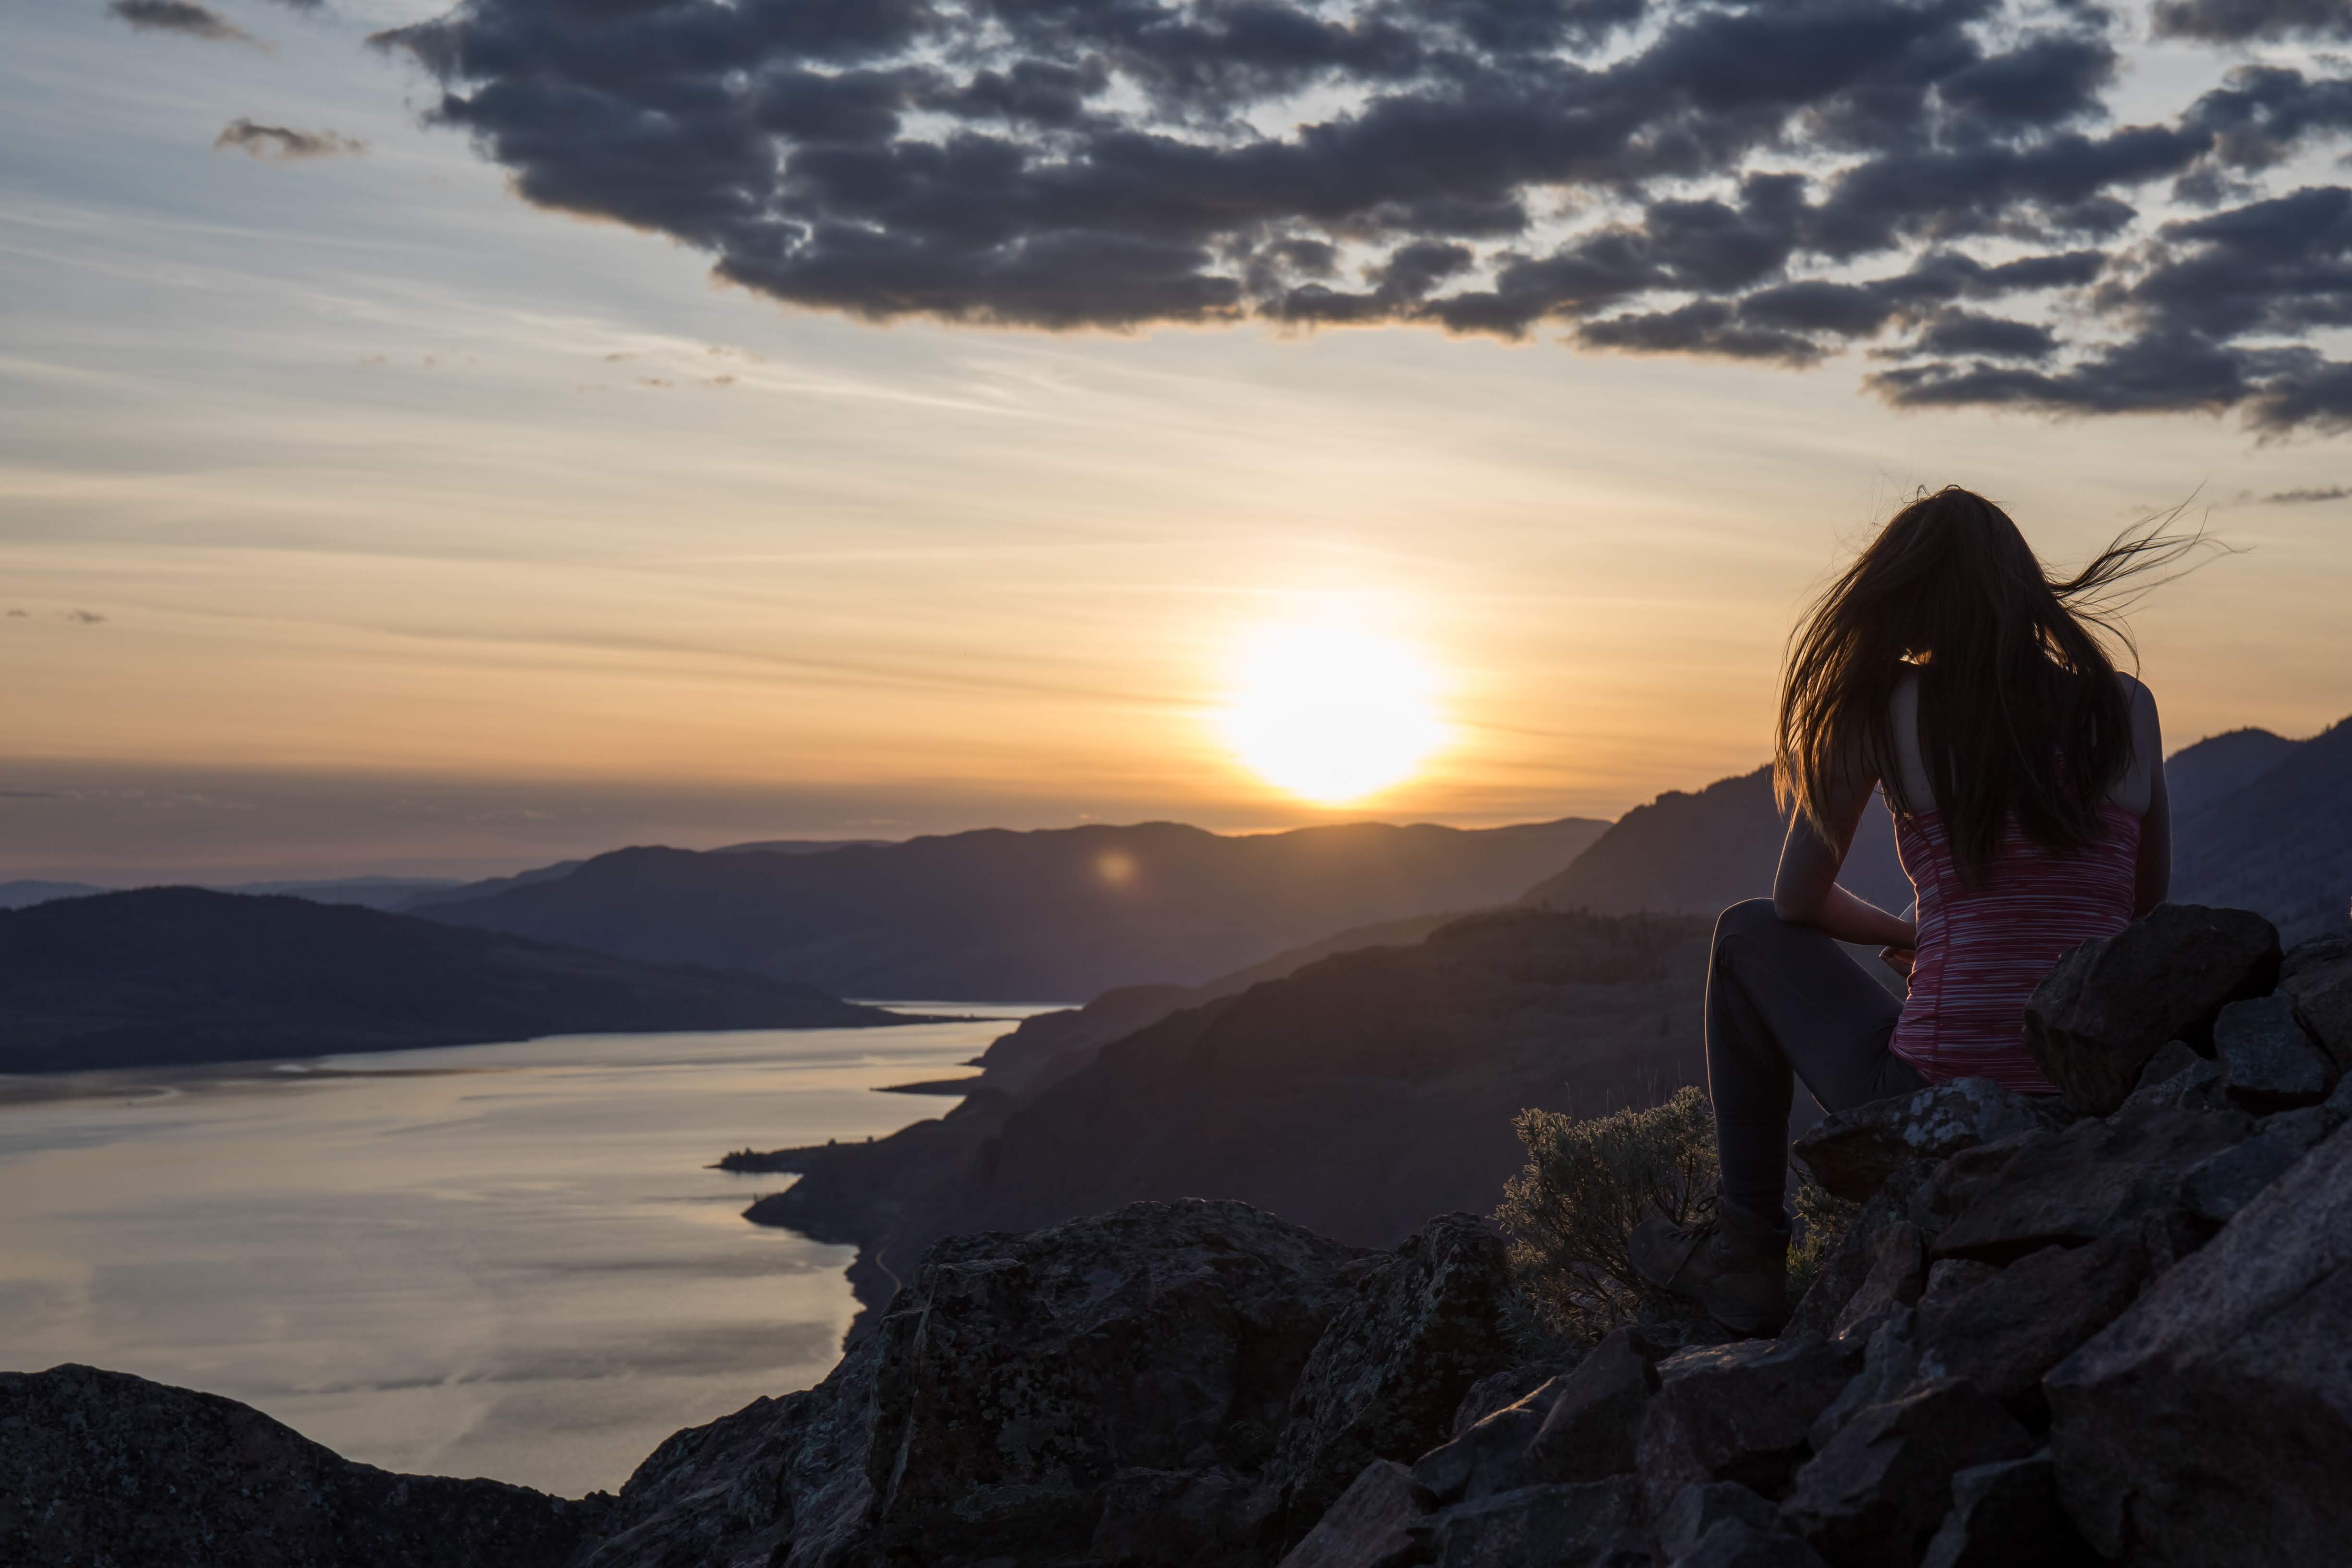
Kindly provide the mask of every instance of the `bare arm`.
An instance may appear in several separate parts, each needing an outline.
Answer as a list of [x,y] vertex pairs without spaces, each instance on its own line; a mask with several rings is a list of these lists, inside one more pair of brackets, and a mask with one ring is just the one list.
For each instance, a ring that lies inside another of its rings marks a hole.
[[2136,867],[2133,911],[2135,917],[2147,914],[2168,897],[2171,858],[2171,825],[2159,720],[2154,698],[2145,686],[2134,682],[2132,722],[2136,765],[2149,769],[2147,807],[2140,814],[2141,826]]
[[1914,921],[1888,913],[1839,885],[1836,881],[1876,779],[1858,775],[1840,785],[1833,799],[1826,802],[1833,841],[1824,839],[1801,812],[1792,817],[1780,859],[1773,893],[1774,912],[1784,921],[1815,927],[1840,940],[1907,949],[1916,943]]

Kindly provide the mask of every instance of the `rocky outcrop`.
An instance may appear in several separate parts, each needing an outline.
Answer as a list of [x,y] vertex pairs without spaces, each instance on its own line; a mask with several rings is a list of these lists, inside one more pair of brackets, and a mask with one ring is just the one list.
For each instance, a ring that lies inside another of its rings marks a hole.
[[1961,1150],[2053,1128],[2060,1120],[2052,1108],[1982,1079],[1961,1079],[1932,1086],[1910,1096],[1872,1103],[1825,1117],[1798,1139],[1791,1156],[1800,1171],[1833,1196],[1851,1202],[1867,1202],[1901,1166],[1918,1160],[1938,1161]]
[[39,1374],[0,1373],[0,1562],[72,1568],[137,1568],[149,1564],[236,1564],[239,1568],[559,1568],[600,1525],[608,1499],[569,1501],[496,1481],[397,1475],[347,1460],[255,1410],[227,1399],[80,1365],[62,1365]]
[[1376,1458],[1412,1458],[1446,1440],[1455,1408],[1475,1381],[1512,1359],[1505,1314],[1511,1286],[1503,1237],[1472,1215],[1439,1217],[1368,1278],[1319,1337],[1297,1381],[1268,1475],[1287,1520],[1312,1521]]
[[2212,1243],[2164,1275],[2128,1311],[2051,1374],[2045,1384],[2053,1411],[2052,1443],[2068,1513],[2103,1556],[2165,1565],[2307,1563],[2341,1560],[2352,1525],[2352,1360],[2346,1355],[2345,1324],[2352,1320],[2352,1129],[2338,1129],[2226,1225]]
[[2169,1040],[2182,1039],[2201,1051],[2209,1050],[2213,1020],[2226,1003],[2269,993],[2278,978],[2282,956],[2278,934],[2268,921],[2250,911],[2166,904],[2112,937],[2089,940],[2065,955],[2032,997],[2025,1016],[2025,1045],[2050,1081],[2076,1109],[2102,1116],[2113,1113],[2135,1086],[2143,1065]]

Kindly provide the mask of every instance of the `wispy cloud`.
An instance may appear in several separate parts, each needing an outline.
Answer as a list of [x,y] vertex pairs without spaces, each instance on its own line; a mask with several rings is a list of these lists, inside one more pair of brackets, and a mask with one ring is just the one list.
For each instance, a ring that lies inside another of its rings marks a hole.
[[2273,492],[2262,497],[2265,504],[2294,505],[2330,502],[2352,497],[2352,486],[2337,486],[2324,487],[2296,488]]
[[110,0],[108,11],[137,31],[156,31],[174,33],[207,41],[236,42],[263,48],[259,40],[205,5],[190,0]]
[[214,141],[213,150],[236,149],[259,161],[280,162],[363,154],[367,143],[328,129],[313,132],[285,126],[264,124],[241,116],[226,124]]

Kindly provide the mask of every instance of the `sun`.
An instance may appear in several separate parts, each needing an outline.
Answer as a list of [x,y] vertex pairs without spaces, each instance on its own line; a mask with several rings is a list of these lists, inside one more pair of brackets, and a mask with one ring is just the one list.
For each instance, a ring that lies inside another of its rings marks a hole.
[[1246,639],[1234,664],[1234,692],[1221,716],[1224,733],[1238,758],[1269,783],[1297,796],[1324,805],[1343,805],[1409,778],[1447,737],[1438,709],[1436,671],[1414,647],[1391,636],[1344,625],[1304,623],[1265,626]]

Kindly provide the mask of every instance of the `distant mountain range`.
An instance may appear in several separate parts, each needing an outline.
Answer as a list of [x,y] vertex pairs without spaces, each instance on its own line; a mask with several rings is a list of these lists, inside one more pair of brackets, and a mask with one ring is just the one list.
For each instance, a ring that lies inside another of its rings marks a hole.
[[2352,718],[2298,743],[2258,731],[2240,731],[2200,745],[2228,743],[2233,766],[2244,754],[2275,758],[2260,769],[2240,768],[2245,779],[2210,797],[2192,796],[2189,808],[2175,802],[2175,900],[2256,909],[2277,924],[2289,945],[2313,935],[2352,928],[2347,904],[2352,900]]
[[1488,830],[1360,824],[1229,837],[1169,822],[1020,832],[992,830],[793,854],[632,849],[596,857],[560,878],[418,906],[429,917],[663,962],[691,962],[808,981],[845,996],[1007,1001],[1090,998],[1121,985],[1196,984],[1340,930],[1374,922],[1508,904],[1531,882],[1566,865],[1609,828],[1603,821],[1571,820]]
[[559,1033],[869,1026],[907,1021],[898,1015],[845,1002],[812,988],[740,973],[660,966],[352,906],[184,888],[159,888],[60,900],[0,915],[0,1073],[160,1065],[500,1041]]
[[[343,904],[397,912],[419,900],[459,891],[470,885],[458,879],[363,876],[340,879],[260,882],[226,885],[207,890],[239,894],[294,896],[322,904]],[[94,884],[27,879],[0,883],[0,910],[24,908],[62,898],[90,896],[122,890]],[[168,882],[141,885],[184,885]]]
[[[2166,761],[2175,846],[2174,900],[2251,908],[2273,919],[2290,944],[2325,930],[2346,930],[2352,896],[2352,719],[2306,741],[2296,742],[2260,729],[2240,729],[2193,743]],[[1523,902],[1558,909],[1711,915],[1736,901],[1769,894],[1786,820],[1773,803],[1769,768],[1690,792],[1670,791],[1630,811],[1563,871],[1529,889]],[[1892,818],[1874,799],[1859,829],[1840,882],[1873,902],[1899,912],[1910,904],[1913,893],[1895,852]]]

